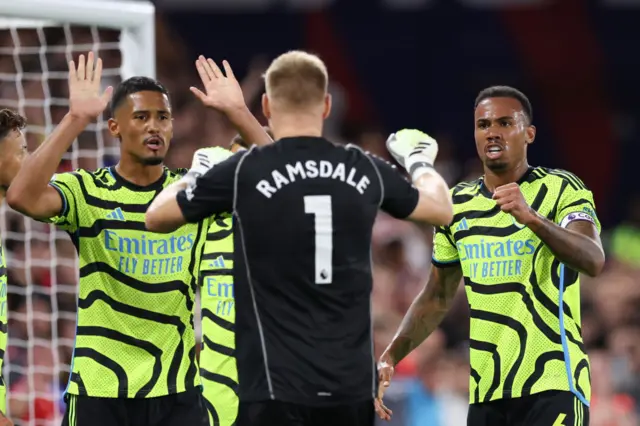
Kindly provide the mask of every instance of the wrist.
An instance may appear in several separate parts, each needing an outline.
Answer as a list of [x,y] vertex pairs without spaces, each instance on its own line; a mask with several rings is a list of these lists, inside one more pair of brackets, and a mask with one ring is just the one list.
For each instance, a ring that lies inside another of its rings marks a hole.
[[85,115],[83,115],[70,111],[69,111],[64,117],[67,121],[83,125],[85,125],[85,126],[90,123],[92,118]]
[[423,155],[415,155],[407,158],[406,163],[406,169],[414,182],[422,176],[427,173],[436,172],[431,159]]
[[226,116],[231,122],[231,123],[235,124],[240,121],[240,122],[244,119],[249,115],[253,116],[250,111],[246,104],[235,106],[225,109],[223,112]]
[[538,212],[533,209],[534,208],[529,207],[529,212],[528,219],[522,224],[528,227],[533,231],[535,232],[536,229],[539,229],[540,226],[543,225],[544,219]]
[[395,367],[397,363],[393,355],[387,350],[380,356],[379,363],[385,363],[393,367]]

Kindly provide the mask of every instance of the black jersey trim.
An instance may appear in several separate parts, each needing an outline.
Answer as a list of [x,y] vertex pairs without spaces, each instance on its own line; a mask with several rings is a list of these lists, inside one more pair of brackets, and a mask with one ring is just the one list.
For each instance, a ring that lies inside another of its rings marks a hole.
[[505,377],[503,388],[505,389],[512,389],[517,375],[523,362],[526,352],[528,337],[528,333],[525,327],[520,323],[507,316],[493,312],[471,309],[470,314],[471,317],[480,319],[485,321],[502,325],[510,328],[517,333],[519,340],[519,350],[518,355]]
[[218,231],[214,232],[207,233],[206,236],[206,241],[211,242],[219,241],[224,239],[228,237],[233,234],[233,229],[231,228],[229,229],[222,229]]
[[[212,421],[213,425],[211,426],[220,426],[220,418],[215,408],[211,402],[206,398],[203,398],[203,400],[204,404],[208,411],[211,416]],[[235,421],[234,423],[230,426],[235,426]]]
[[[87,188],[83,176],[86,176],[75,172],[71,173],[78,181],[85,203],[88,205],[108,210],[112,210],[119,207],[123,212],[138,213],[145,213],[152,200],[151,195],[148,202],[144,204],[130,204],[120,201],[105,200],[96,196],[91,194]],[[151,192],[157,189],[152,185],[147,187],[139,187],[136,189],[128,188],[138,193],[147,191]],[[105,191],[117,191],[122,188],[114,186],[103,185],[95,185]],[[93,178],[93,183],[100,182],[92,174],[87,176]]]
[[218,326],[226,330],[233,332],[235,331],[235,326],[233,323],[226,320],[216,315],[210,310],[206,308],[203,308],[201,313],[203,319],[206,318],[208,319]]
[[84,347],[76,347],[74,351],[74,358],[79,358],[83,357],[88,358],[110,370],[115,374],[118,382],[118,398],[124,399],[128,397],[128,377],[123,367],[113,360],[95,349]]
[[203,334],[202,339],[203,337],[203,342],[206,347],[212,351],[230,357],[235,357],[235,349],[219,344],[214,342],[205,335],[207,334]]
[[[153,294],[164,293],[169,293],[174,291],[178,291],[188,298],[190,297],[188,285],[182,281],[178,280],[174,280],[156,283],[152,285],[138,280],[114,268],[110,265],[104,262],[93,262],[81,267],[79,273],[81,279],[92,274],[101,272],[107,274],[120,283],[143,293]],[[193,305],[193,302],[186,307],[190,311]]]
[[151,311],[117,301],[101,290],[93,290],[83,299],[78,299],[78,309],[89,309],[95,302],[99,300],[105,303],[114,311],[123,314],[165,325],[171,325],[175,327],[179,337],[179,343],[174,353],[169,368],[167,380],[168,392],[174,392],[176,388],[177,378],[184,353],[184,345],[183,336],[187,327],[179,316],[174,316]]
[[435,266],[441,268],[448,268],[458,266],[460,265],[460,260],[458,259],[447,262],[445,262],[439,261],[433,258],[432,257],[431,263]]
[[115,231],[119,230],[138,231],[142,232],[147,230],[144,222],[133,221],[129,220],[125,221],[108,219],[96,219],[91,226],[87,227],[83,226],[78,228],[78,236],[84,238],[96,238],[103,230]]
[[211,372],[203,368],[200,369],[201,376],[207,380],[221,384],[226,386],[232,390],[238,396],[238,383],[232,379],[226,376],[219,374]]
[[[98,336],[117,341],[147,351],[154,359],[154,363],[151,377],[147,383],[136,393],[135,398],[145,398],[157,383],[160,377],[162,370],[162,357],[163,351],[152,343],[122,333],[112,329],[96,326],[77,326],[77,335],[92,336]],[[99,360],[94,359],[92,355],[88,353],[88,357],[99,363]],[[128,389],[125,389],[126,394],[128,394]],[[121,385],[118,389],[122,389]]]
[[163,172],[160,178],[154,182],[149,185],[144,186],[136,184],[127,180],[118,173],[115,166],[112,166],[108,168],[111,174],[114,178],[122,187],[129,189],[136,192],[147,191],[155,191],[163,188],[165,182],[169,175],[170,171],[165,167],[163,167]]
[[[530,165],[528,168],[520,178],[515,182],[519,185],[528,181],[535,168]],[[491,198],[493,197],[493,193],[487,188],[483,176],[479,181],[480,189],[480,193],[486,197]]]
[[[470,349],[491,353],[494,365],[494,372],[490,387],[484,397],[484,401],[489,401],[499,386],[500,385],[501,367],[501,359],[497,349],[497,345],[492,343],[473,339],[470,339]],[[479,385],[480,379],[478,385]]]
[[539,356],[536,360],[534,370],[532,374],[528,377],[524,383],[522,391],[522,397],[531,395],[531,390],[536,383],[541,379],[544,374],[546,365],[550,361],[555,360],[565,362],[564,356],[564,352],[555,350],[546,352]]

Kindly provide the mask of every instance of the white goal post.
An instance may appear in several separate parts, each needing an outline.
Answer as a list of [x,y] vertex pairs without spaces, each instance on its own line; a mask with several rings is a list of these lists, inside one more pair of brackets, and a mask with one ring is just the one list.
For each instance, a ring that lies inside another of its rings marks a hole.
[[154,78],[156,74],[155,29],[155,8],[150,2],[144,1],[84,0],[2,0],[0,4],[0,25],[5,26],[7,21],[16,20],[22,20],[25,25],[29,21],[41,21],[40,24],[47,24],[54,25],[62,23],[96,26],[121,30],[121,37],[120,41],[123,58],[121,72],[123,79],[136,75],[141,75]]

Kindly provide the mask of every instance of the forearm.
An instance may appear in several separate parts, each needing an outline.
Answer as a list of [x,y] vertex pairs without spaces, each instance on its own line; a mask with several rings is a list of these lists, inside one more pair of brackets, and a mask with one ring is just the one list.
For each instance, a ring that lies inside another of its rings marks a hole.
[[238,132],[244,141],[252,145],[262,146],[272,143],[272,139],[266,132],[263,127],[246,106],[243,108],[227,112],[226,115],[231,123]]
[[145,225],[147,229],[153,232],[164,233],[172,232],[180,227],[186,222],[178,205],[177,200],[178,193],[187,188],[189,184],[189,178],[185,177],[180,180],[166,187],[154,200],[149,207],[145,215]]
[[88,123],[85,119],[77,118],[67,114],[49,136],[35,151],[24,160],[20,170],[11,185],[10,191],[17,194],[26,202],[33,200],[37,201],[45,190],[51,178],[56,172],[63,156],[68,150],[72,143],[85,128]]
[[573,269],[591,276],[596,276],[601,270],[604,264],[605,258],[604,252],[600,244],[592,238],[579,232],[574,231],[570,229],[563,228],[537,213],[533,221],[527,225],[543,242],[552,252],[558,260]]
[[453,209],[451,197],[448,186],[442,177],[434,170],[433,171],[425,173],[413,181],[414,184],[426,200],[429,206],[429,214],[427,219],[430,224],[441,226],[447,225],[451,222],[453,215]]
[[432,272],[432,279],[416,298],[405,315],[397,332],[392,341],[382,356],[382,360],[387,361],[392,365],[396,365],[425,340],[439,325],[448,311],[454,298],[462,274],[459,267],[450,271]]

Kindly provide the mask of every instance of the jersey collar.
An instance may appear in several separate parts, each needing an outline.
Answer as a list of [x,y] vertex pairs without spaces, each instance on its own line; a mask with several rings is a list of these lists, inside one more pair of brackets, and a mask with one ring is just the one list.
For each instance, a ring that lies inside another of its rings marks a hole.
[[138,185],[134,183],[127,180],[117,173],[115,166],[110,166],[109,170],[111,174],[119,185],[134,191],[150,191],[161,190],[163,187],[168,175],[168,169],[164,167],[162,176],[156,181],[149,185],[145,186]]
[[[493,198],[493,193],[488,189],[484,183],[484,175],[479,180],[480,188],[479,192],[484,196],[488,198]],[[528,168],[518,181],[516,183],[520,185],[525,182],[527,182],[529,178],[535,167],[529,166]]]

